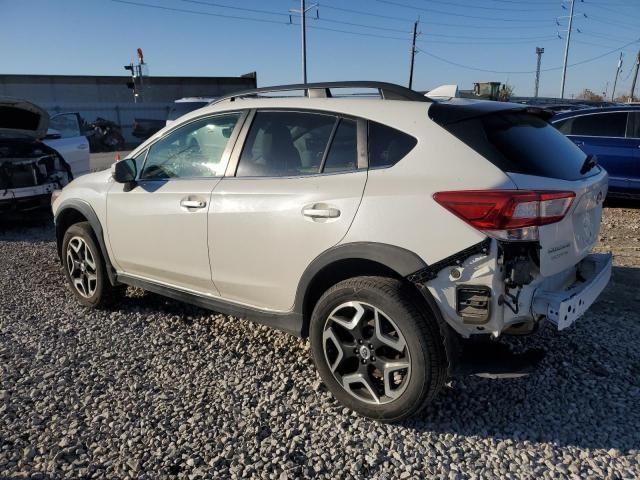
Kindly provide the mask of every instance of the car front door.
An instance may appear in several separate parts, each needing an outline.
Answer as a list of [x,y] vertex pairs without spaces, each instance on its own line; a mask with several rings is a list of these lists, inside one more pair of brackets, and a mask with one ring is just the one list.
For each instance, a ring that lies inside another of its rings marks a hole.
[[558,128],[564,133],[578,146],[586,153],[596,155],[599,163],[606,169],[609,175],[609,190],[613,193],[628,193],[630,186],[630,179],[633,174],[634,164],[634,155],[633,142],[626,138],[626,132],[628,112],[604,112],[579,115],[568,120]]
[[217,291],[212,281],[207,240],[207,213],[211,206],[211,192],[224,174],[232,147],[245,114],[236,112],[196,119],[176,128],[154,143],[136,158],[136,165],[142,165],[137,182],[133,187],[116,183],[110,188],[107,198],[107,233],[114,263],[119,272],[168,285],[194,291],[198,293],[216,295]]
[[291,111],[258,111],[245,125],[240,138],[246,138],[243,146],[236,148],[226,176],[213,190],[213,206],[209,213],[209,240],[214,281],[223,298],[246,305],[277,311],[289,311],[293,305],[298,283],[305,269],[317,256],[338,243],[346,234],[360,203],[367,177],[365,141],[358,141],[366,131],[364,122],[331,114]]
[[44,143],[53,148],[61,155],[70,167],[74,178],[90,172],[90,156],[89,143],[86,136],[82,135],[78,113],[61,113],[51,117],[49,123],[49,134],[45,138]]

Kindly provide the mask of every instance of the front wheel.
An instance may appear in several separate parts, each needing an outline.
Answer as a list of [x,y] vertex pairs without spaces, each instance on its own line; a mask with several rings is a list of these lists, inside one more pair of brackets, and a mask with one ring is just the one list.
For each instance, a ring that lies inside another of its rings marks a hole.
[[106,273],[106,266],[100,250],[95,239],[92,228],[88,222],[80,222],[69,227],[64,236],[62,247],[62,261],[65,275],[70,289],[78,301],[82,305],[93,308],[103,306],[113,297],[116,288],[111,285]]
[[310,334],[313,357],[320,376],[336,398],[344,405],[364,416],[388,422],[399,421],[419,412],[442,388],[446,373],[446,356],[437,323],[419,304],[416,292],[399,280],[379,277],[358,277],[340,282],[325,293],[316,304],[311,319]]

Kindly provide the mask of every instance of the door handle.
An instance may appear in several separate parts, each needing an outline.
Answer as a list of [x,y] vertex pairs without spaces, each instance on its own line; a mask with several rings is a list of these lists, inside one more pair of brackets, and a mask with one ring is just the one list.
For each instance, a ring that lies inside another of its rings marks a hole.
[[575,145],[580,147],[584,146],[584,141],[574,141],[574,143]]
[[183,199],[180,203],[181,206],[187,208],[200,209],[205,207],[206,206],[206,202],[197,200],[193,200]]
[[315,206],[306,207],[302,210],[302,214],[307,217],[314,219],[319,218],[335,218],[339,217],[341,212],[337,209],[332,207],[322,207],[313,205]]
[[81,144],[76,147],[79,149],[84,150],[88,148],[88,145],[84,144]]

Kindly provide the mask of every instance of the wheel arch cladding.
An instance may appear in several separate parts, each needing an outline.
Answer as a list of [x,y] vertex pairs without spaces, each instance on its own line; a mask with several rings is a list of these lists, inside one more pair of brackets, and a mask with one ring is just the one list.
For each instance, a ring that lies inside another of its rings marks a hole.
[[300,329],[302,338],[308,336],[311,314],[316,303],[325,291],[333,285],[341,281],[358,276],[381,276],[402,279],[415,272],[428,266],[417,254],[400,247],[386,244],[370,242],[356,242],[336,246],[322,253],[311,262],[303,274],[299,283],[296,295],[295,310],[301,314],[302,324]]
[[60,207],[54,219],[55,224],[57,248],[60,259],[62,255],[62,244],[65,232],[71,225],[85,221],[89,223],[93,231],[105,263],[107,273],[109,280],[112,285],[116,285],[116,280],[115,273],[109,258],[104,241],[103,230],[100,222],[92,207],[86,201],[75,199],[64,201]]

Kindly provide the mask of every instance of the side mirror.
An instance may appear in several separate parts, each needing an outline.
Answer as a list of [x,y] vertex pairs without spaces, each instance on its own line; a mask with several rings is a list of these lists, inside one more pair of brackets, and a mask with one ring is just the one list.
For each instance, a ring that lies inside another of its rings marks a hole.
[[136,178],[137,172],[137,168],[136,163],[134,159],[125,159],[115,163],[113,175],[114,180],[119,183],[128,184],[134,183]]

